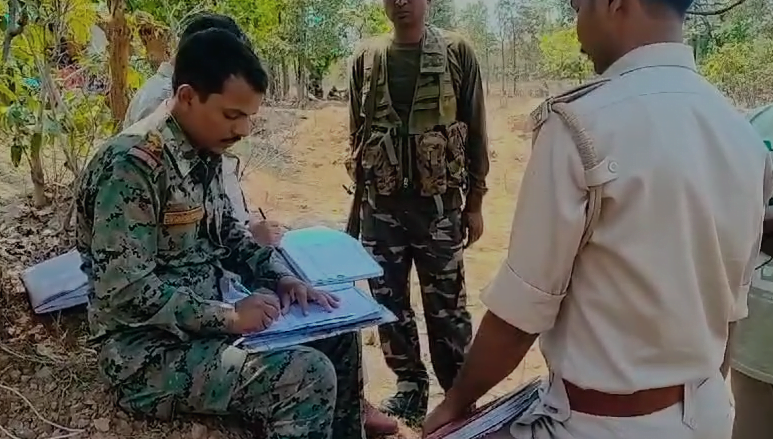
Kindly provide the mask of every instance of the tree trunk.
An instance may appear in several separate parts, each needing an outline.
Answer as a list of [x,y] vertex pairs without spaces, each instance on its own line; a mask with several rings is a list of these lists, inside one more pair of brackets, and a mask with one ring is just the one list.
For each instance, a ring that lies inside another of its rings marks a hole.
[[277,73],[277,67],[275,63],[266,62],[269,73],[269,86],[267,96],[269,98],[272,100],[278,100],[281,92],[281,82],[279,77]]
[[517,96],[518,69],[517,68],[517,38],[515,25],[513,25],[513,29],[511,45],[512,57],[512,67],[513,75],[512,79],[513,83],[512,82],[513,95]]
[[27,22],[27,17],[26,10],[22,10],[19,0],[9,0],[8,5],[8,22],[3,43],[2,56],[2,64],[6,63],[10,57],[12,40],[23,32],[24,27]]
[[305,72],[303,55],[299,54],[297,58],[296,72],[297,86],[297,91],[298,101],[301,108],[304,108],[306,103],[308,99],[308,95],[306,83],[306,76]]
[[283,56],[281,63],[281,84],[282,88],[281,92],[282,96],[282,99],[287,99],[290,91],[290,70],[288,61],[286,56]]
[[46,181],[41,156],[41,152],[43,140],[44,122],[44,110],[46,107],[46,100],[47,94],[45,88],[41,88],[40,97],[40,107],[37,114],[37,121],[36,131],[31,137],[29,148],[28,162],[30,169],[30,175],[33,186],[33,202],[35,207],[40,208],[48,204],[48,200],[45,194]]
[[130,52],[131,33],[127,23],[125,12],[125,0],[108,0],[108,6],[110,13],[110,20],[107,27],[108,50],[109,54],[109,68],[111,79],[111,84],[108,93],[108,102],[117,129],[119,129],[127,111],[129,101],[128,96],[128,85],[127,80]]
[[484,52],[486,68],[486,73],[485,77],[486,81],[486,94],[488,97],[490,93],[491,65],[490,64],[490,50],[488,47]]
[[44,168],[43,170],[42,161],[40,153],[40,148],[36,148],[32,147],[30,153],[29,161],[30,171],[30,175],[33,186],[33,202],[36,208],[42,207],[48,204],[48,200],[45,194],[45,185],[46,187]]
[[505,38],[503,34],[501,40],[501,47],[502,69],[501,81],[502,95],[506,97],[506,72],[507,64],[506,66],[505,43]]

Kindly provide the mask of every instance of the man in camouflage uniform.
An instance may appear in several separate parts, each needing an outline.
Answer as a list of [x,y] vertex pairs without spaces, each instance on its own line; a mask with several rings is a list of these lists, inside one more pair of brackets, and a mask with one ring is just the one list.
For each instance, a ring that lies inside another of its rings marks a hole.
[[421,360],[418,333],[409,293],[409,272],[415,262],[421,287],[432,362],[440,384],[445,391],[451,387],[471,339],[471,320],[467,310],[462,248],[479,240],[483,230],[481,209],[489,166],[485,128],[485,112],[480,70],[472,49],[460,36],[424,24],[429,0],[384,0],[386,13],[394,25],[394,34],[381,36],[362,44],[354,58],[350,83],[351,154],[347,167],[353,179],[366,185],[362,211],[362,240],[384,268],[384,277],[371,282],[371,289],[378,301],[397,315],[400,320],[394,324],[379,327],[379,332],[386,361],[398,378],[397,394],[383,403],[382,409],[416,426],[426,415],[429,383],[427,371]]
[[[272,249],[258,245],[233,216],[233,207],[224,190],[221,154],[249,131],[249,117],[258,111],[269,80],[255,53],[227,31],[212,29],[197,33],[182,44],[176,57],[174,80],[175,95],[156,112],[110,140],[91,161],[78,187],[78,247],[94,293],[90,296],[89,319],[93,335],[101,345],[98,366],[118,393],[120,407],[132,412],[167,420],[177,413],[235,415],[264,427],[255,434],[272,439],[364,438],[361,417],[362,388],[360,347],[356,335],[350,334],[284,350],[251,354],[232,345],[240,335],[264,329],[292,303],[314,301],[325,307],[337,307],[337,299],[298,280],[287,269],[272,262]],[[222,301],[223,271],[235,272],[254,294],[231,307]]]
[[[238,178],[238,158],[234,156],[223,156],[223,165],[225,190],[233,205],[235,218],[248,224],[248,230],[260,244],[278,246],[287,227],[278,222],[250,214]],[[156,74],[149,78],[136,93],[129,106],[123,125],[125,129],[151,114],[161,104],[173,95],[172,78],[174,67],[171,62],[163,62]],[[181,41],[200,31],[213,28],[221,29],[232,33],[246,44],[250,45],[249,40],[232,18],[219,14],[202,13],[192,16],[180,36]],[[382,413],[365,399],[363,406],[366,431],[370,434],[376,435],[393,434],[397,433],[397,422]],[[367,380],[366,370],[363,368],[363,378]]]

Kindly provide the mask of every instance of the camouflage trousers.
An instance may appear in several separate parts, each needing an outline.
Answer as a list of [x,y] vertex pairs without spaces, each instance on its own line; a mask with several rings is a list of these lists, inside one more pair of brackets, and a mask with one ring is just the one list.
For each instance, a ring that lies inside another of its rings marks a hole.
[[[236,417],[253,427],[257,438],[278,439],[364,439],[361,401],[363,397],[361,369],[361,346],[358,334],[346,334],[314,342],[307,345],[263,353],[248,353],[230,346],[227,339],[201,339],[156,352],[142,361],[147,365],[122,382],[116,382],[115,372],[122,367],[102,352],[101,368],[118,392],[120,407],[133,413],[167,420],[179,413]],[[127,359],[126,366],[134,359]]]
[[384,277],[370,281],[370,288],[377,301],[399,317],[396,323],[379,326],[379,335],[386,362],[398,379],[398,389],[428,384],[427,370],[422,361],[415,313],[411,306],[409,281],[411,268],[414,263],[419,280],[428,335],[431,361],[441,387],[446,391],[450,388],[461,366],[472,336],[471,317],[466,308],[466,296],[463,257],[463,237],[461,225],[461,213],[459,209],[448,210],[441,215],[413,210],[380,209],[364,202],[362,213],[362,240],[364,245],[384,269]]

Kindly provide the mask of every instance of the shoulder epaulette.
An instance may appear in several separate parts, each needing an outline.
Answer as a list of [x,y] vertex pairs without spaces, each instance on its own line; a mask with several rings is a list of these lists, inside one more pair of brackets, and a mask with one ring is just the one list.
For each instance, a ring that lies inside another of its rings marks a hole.
[[588,193],[584,231],[579,246],[580,250],[587,245],[591,237],[596,224],[600,216],[603,185],[617,178],[617,164],[612,157],[599,157],[594,146],[594,140],[568,104],[586,95],[607,83],[610,79],[600,79],[588,83],[546,100],[531,114],[533,125],[532,143],[534,147],[540,129],[551,114],[556,113],[564,123],[570,134],[579,154],[583,166]]
[[155,170],[163,164],[163,141],[161,135],[156,131],[149,131],[144,137],[144,138],[129,149],[128,154],[138,159],[152,170]]
[[608,82],[609,78],[604,78],[589,82],[558,95],[549,98],[542,102],[531,114],[532,130],[537,130],[545,123],[551,114],[553,105],[557,103],[570,103],[590,93]]

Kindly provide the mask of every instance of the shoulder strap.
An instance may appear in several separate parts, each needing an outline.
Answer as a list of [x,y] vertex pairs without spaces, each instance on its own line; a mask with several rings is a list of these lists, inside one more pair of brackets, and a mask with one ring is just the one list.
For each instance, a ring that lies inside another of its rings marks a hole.
[[559,116],[568,129],[580,156],[584,170],[589,193],[584,230],[579,247],[581,249],[589,242],[596,224],[600,215],[602,196],[602,186],[616,178],[617,163],[608,157],[600,159],[597,154],[593,140],[577,116],[567,104],[581,97],[604,85],[609,80],[603,79],[591,82],[561,95],[548,99],[532,113],[532,119],[534,123],[534,140],[541,127],[548,118],[550,114],[554,113]]
[[376,91],[381,68],[383,54],[380,45],[373,50],[373,62],[371,71],[369,92],[365,103],[365,119],[363,129],[363,142],[367,141],[370,136],[373,119],[376,111],[377,104],[376,95]]

